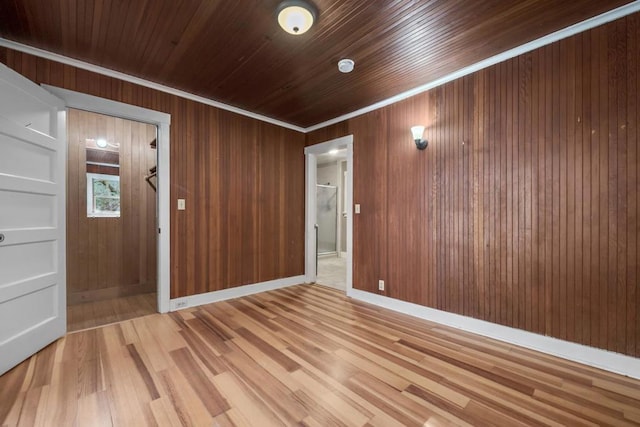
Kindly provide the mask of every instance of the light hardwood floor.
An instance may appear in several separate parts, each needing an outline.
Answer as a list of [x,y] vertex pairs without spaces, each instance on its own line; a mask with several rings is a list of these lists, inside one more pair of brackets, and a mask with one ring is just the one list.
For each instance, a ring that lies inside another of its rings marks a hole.
[[156,313],[157,302],[156,293],[150,293],[114,298],[105,300],[69,305],[67,309],[67,330],[71,332],[105,325],[151,314]]
[[155,314],[105,327],[69,334],[0,378],[0,419],[4,425],[90,426],[97,425],[141,426],[145,425],[244,426],[297,425],[315,426],[480,425],[640,425],[640,382],[406,316],[345,298],[342,292],[323,287],[302,285],[163,315]]

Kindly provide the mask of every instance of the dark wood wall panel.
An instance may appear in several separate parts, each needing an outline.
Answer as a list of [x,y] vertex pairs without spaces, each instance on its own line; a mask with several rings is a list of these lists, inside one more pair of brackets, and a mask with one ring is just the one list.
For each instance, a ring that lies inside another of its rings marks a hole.
[[[394,105],[308,134],[307,145],[350,134],[354,135],[354,203],[361,203],[361,213],[354,220],[354,287],[377,293],[377,279],[385,279],[387,296],[633,356],[640,356],[639,222],[638,215],[639,169],[638,144],[639,14],[635,14],[480,71]],[[416,150],[409,132],[410,125],[425,123],[429,147],[423,152]]]
[[[304,163],[303,150],[305,139],[303,134],[231,113],[175,96],[29,55],[1,48],[0,61],[37,83],[44,83],[171,114],[171,298],[179,297],[304,274]],[[186,211],[176,211],[177,198],[186,198]]]

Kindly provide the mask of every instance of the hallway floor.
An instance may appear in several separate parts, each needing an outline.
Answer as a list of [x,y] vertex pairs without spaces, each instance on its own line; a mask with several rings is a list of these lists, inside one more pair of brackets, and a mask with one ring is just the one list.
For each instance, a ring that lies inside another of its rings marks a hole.
[[156,292],[151,293],[128,296],[92,302],[70,305],[67,308],[67,333],[100,326],[153,314],[157,312],[157,303]]
[[346,256],[344,257],[330,256],[332,257],[322,257],[318,259],[318,269],[316,283],[318,284],[345,291],[346,287]]

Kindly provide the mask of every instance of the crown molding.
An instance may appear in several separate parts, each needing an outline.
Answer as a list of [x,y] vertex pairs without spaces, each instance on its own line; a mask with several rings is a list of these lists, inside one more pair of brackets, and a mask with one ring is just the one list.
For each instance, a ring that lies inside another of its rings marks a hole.
[[480,70],[544,46],[607,23],[636,12],[640,10],[640,0],[630,3],[555,32],[468,66],[438,79],[350,113],[317,124],[304,129],[305,134],[367,113],[404,100]]
[[458,70],[443,77],[360,109],[305,128],[236,107],[217,101],[127,74],[44,50],[2,38],[0,38],[0,46],[26,53],[132,83],[198,102],[258,120],[300,132],[307,133],[356,117],[381,108],[407,99],[454,80],[536,49],[634,13],[640,11],[640,0],[636,0],[630,3],[555,32]]
[[71,66],[131,83],[163,92],[231,112],[265,122],[300,132],[305,132],[304,128],[262,115],[245,110],[207,98],[137,77],[131,75],[92,64],[79,60],[2,38],[0,38],[0,46]]

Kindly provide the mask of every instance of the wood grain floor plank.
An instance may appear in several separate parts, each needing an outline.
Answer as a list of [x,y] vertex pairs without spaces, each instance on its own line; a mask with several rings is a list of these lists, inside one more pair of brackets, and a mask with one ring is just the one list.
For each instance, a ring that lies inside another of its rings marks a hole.
[[105,373],[105,381],[110,411],[114,425],[120,425],[135,424],[140,425],[145,424],[146,414],[138,398],[138,391],[130,373],[136,369],[130,358],[124,340],[121,325],[114,325],[101,329],[103,342],[101,344],[102,357]]
[[213,420],[212,426],[215,427],[235,427],[236,425],[233,421],[228,415],[226,412],[215,417]]
[[239,328],[236,332],[256,347],[264,354],[280,365],[289,372],[293,372],[301,367],[297,363],[262,339],[256,334],[245,328]]
[[160,426],[180,426],[182,423],[172,403],[166,396],[162,396],[162,397],[151,402],[150,402],[149,406],[155,421]]
[[176,364],[202,401],[212,417],[216,417],[230,409],[229,405],[219,392],[208,379],[206,375],[200,368],[187,348],[175,350],[170,353]]
[[109,427],[113,425],[111,421],[109,406],[105,392],[97,392],[92,394],[81,397],[78,401],[78,410],[76,422],[77,426],[84,426]]
[[561,397],[548,393],[544,391],[536,390],[534,394],[535,398],[541,401],[560,408],[569,413],[571,413],[595,424],[600,425],[610,425],[629,426],[633,424],[624,420],[621,413],[620,416],[612,416],[609,414],[599,412],[597,408],[593,410],[591,407],[572,402]]
[[177,367],[171,367],[159,373],[164,389],[171,405],[175,410],[180,420],[181,424],[186,426],[193,425],[211,425],[213,418],[192,385]]
[[435,414],[424,405],[418,404],[401,393],[394,393],[390,387],[374,377],[364,373],[361,373],[351,378],[348,383],[353,391],[375,402],[377,406],[384,410],[387,414],[399,420],[407,425],[412,425],[431,418]]
[[148,369],[139,353],[134,344],[128,344],[127,349],[135,366],[136,370],[140,376],[144,383],[144,385],[152,401],[153,400],[158,399],[160,396],[156,385]]
[[214,381],[216,385],[233,407],[248,421],[250,425],[275,426],[285,425],[256,395],[243,384],[241,380],[229,373],[225,372],[215,377]]
[[[302,383],[313,381],[314,387],[331,391],[339,396],[343,399],[350,402],[352,406],[357,407],[360,412],[371,414],[372,418],[376,417],[384,419],[387,417],[378,404],[353,391],[351,386],[347,382],[339,381],[338,377],[330,376],[326,376],[318,367],[311,364],[302,359],[296,359],[304,368],[291,374],[298,379],[298,381]],[[297,358],[292,352],[290,357]],[[307,379],[309,376],[311,380]]]
[[317,399],[306,393],[305,390],[299,390],[294,394],[299,401],[311,415],[305,418],[307,425],[316,425],[325,426],[329,425],[337,427],[346,427],[349,425],[338,416],[331,411],[327,409],[322,405],[318,403]]
[[53,425],[71,425],[75,419],[78,407],[77,398],[78,394],[76,389],[78,382],[78,373],[77,366],[71,362],[62,362],[54,365],[53,370],[61,374],[58,376],[54,376],[55,380],[51,382],[48,403],[46,412],[53,415],[46,420]]
[[445,383],[450,387],[472,398],[474,401],[479,402],[498,410],[508,413],[513,412],[513,408],[517,408],[518,418],[526,420],[531,425],[542,424],[552,426],[573,425],[579,423],[580,420],[575,417],[566,416],[559,411],[555,412],[550,408],[540,403],[531,397],[520,394],[515,394],[509,389],[500,385],[492,383],[482,378],[473,378],[469,375],[455,375],[449,376]]
[[108,325],[113,323],[140,317],[156,313],[156,292],[119,297],[96,301],[92,301],[68,305],[67,310],[67,331],[71,332]]
[[231,336],[224,334],[222,334],[217,330],[212,322],[205,320],[207,317],[194,316],[194,318],[185,321],[185,328],[182,332],[183,338],[188,331],[192,331],[208,344],[209,346],[217,356],[227,353],[231,350],[226,343],[231,340]]
[[640,402],[636,403],[636,402],[623,401],[619,399],[613,399],[608,396],[593,390],[570,383],[564,382],[561,388],[573,394],[576,394],[591,402],[600,403],[604,405],[608,408],[615,409],[625,413],[629,411],[636,411],[640,414]]
[[221,359],[219,358],[220,354],[194,331],[189,329],[180,332],[188,346],[194,354],[213,375],[216,375],[225,371],[226,367]]
[[[28,371],[33,370],[33,366],[35,361],[35,356],[21,363],[5,374],[0,377],[0,420],[4,420],[9,419],[9,413],[19,411],[23,401],[22,399],[17,399],[18,396],[24,394],[27,390],[22,388],[29,388],[25,385]],[[16,404],[13,404],[15,398]]]
[[624,415],[625,419],[637,424],[640,424],[640,410],[636,409],[632,409],[630,410],[626,410],[624,411]]
[[24,403],[21,408],[18,425],[24,425],[26,426],[35,425],[36,421],[37,412],[40,401],[42,395],[43,387],[32,389],[27,392],[24,399]]
[[[67,335],[0,377],[0,426],[100,425],[105,426],[203,425],[224,426],[331,426],[566,425],[640,425],[640,381],[414,318],[349,299],[336,290],[317,286],[302,285],[164,314],[154,314]],[[130,301],[119,306],[123,311]]]
[[[50,387],[45,385],[42,389],[42,393],[40,397],[39,403],[36,415],[34,426],[43,427],[47,427],[50,423],[50,419],[51,415],[47,411],[47,403],[50,395],[49,391]],[[12,423],[7,425],[13,425]]]
[[354,393],[347,387],[345,382],[339,380],[335,377],[325,375],[313,365],[301,359],[299,361],[303,367],[303,369],[295,372],[291,375],[297,378],[300,383],[310,383],[314,384],[316,388],[327,390],[325,394],[330,393],[338,395],[344,401],[361,413],[371,416],[377,412],[375,407],[358,395]]
[[[315,378],[301,371],[295,373],[296,379],[303,385],[302,389],[296,392],[296,396],[301,399],[311,416],[318,420],[323,420],[324,423],[351,426],[361,426],[365,424],[371,416],[370,412],[360,406],[339,397]],[[336,414],[340,414],[339,418],[336,418]],[[333,414],[328,417],[327,414]]]
[[454,401],[458,405],[463,407],[468,403],[468,399],[463,396],[456,393],[440,384],[443,379],[441,376],[421,366],[416,365],[393,354],[387,353],[383,351],[379,351],[372,345],[360,343],[363,346],[352,345],[348,337],[346,339],[342,338],[336,338],[339,342],[357,352],[361,355],[394,372],[413,383],[421,385],[446,399]]
[[[259,351],[259,349],[240,337],[233,339],[233,344],[242,352],[241,356],[245,356],[251,359],[253,363],[258,365],[274,378],[277,378],[288,390],[292,392],[299,389],[299,385],[288,371],[279,364]],[[237,355],[234,354],[224,358],[225,364],[229,368],[229,362],[233,363],[233,359],[231,358]],[[239,353],[237,350],[235,353]]]
[[341,349],[335,352],[337,356],[343,360],[352,364],[369,373],[376,378],[399,391],[403,390],[410,385],[410,381],[366,359],[350,351]]
[[335,342],[316,330],[316,324],[305,319],[296,319],[296,315],[289,315],[273,320],[283,327],[281,335],[287,338],[288,342],[293,346],[300,345],[305,345],[304,343],[320,348],[324,351],[329,352],[336,350],[338,347]]
[[[293,392],[299,389],[298,383],[294,385],[290,380],[287,385],[279,379],[289,377],[288,372],[284,371],[282,376],[274,376],[258,362],[258,364],[238,347],[238,350],[225,355],[225,359],[228,361],[229,371],[234,374],[253,390],[257,390],[263,402],[275,413],[289,424],[298,422],[308,415],[293,397]],[[243,341],[239,337],[238,341]]]
[[[169,354],[175,349],[183,348],[186,344],[179,336],[181,345],[173,345],[175,331],[166,331],[159,327],[159,323],[158,319],[163,316],[153,315],[148,318],[140,318],[125,323],[133,325],[135,332],[135,338],[133,343],[143,350],[145,357],[149,359],[150,368],[157,373],[175,365]],[[122,329],[128,330],[126,327]]]

